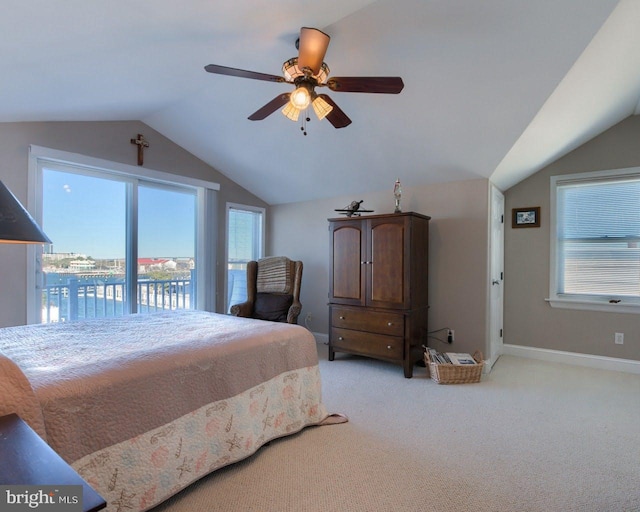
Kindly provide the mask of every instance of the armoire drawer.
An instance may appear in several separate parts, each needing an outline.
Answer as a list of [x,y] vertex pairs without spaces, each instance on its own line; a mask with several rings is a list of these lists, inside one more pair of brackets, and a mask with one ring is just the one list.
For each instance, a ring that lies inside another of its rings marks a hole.
[[332,326],[344,329],[349,329],[393,336],[404,336],[404,315],[398,313],[382,311],[373,311],[362,308],[353,308],[336,306],[332,306]]
[[403,338],[360,331],[332,327],[330,342],[334,350],[338,351],[342,349],[347,351],[369,356],[396,359],[403,359]]

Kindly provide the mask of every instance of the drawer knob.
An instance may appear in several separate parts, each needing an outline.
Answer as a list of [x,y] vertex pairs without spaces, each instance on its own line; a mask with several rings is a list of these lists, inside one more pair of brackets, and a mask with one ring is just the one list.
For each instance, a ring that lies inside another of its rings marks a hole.
[[345,320],[345,317],[344,316],[340,316],[339,319],[341,320]]
[[388,322],[388,326],[393,326],[393,322]]
[[338,339],[339,341],[343,341],[343,337],[339,336]]
[[392,348],[391,344],[390,346],[389,344],[387,347],[388,350],[391,350]]

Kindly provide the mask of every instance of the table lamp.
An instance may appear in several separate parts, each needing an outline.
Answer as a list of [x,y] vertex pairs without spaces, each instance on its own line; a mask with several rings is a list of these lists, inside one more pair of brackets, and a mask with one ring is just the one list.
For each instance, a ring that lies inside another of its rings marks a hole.
[[0,181],[0,243],[48,244],[53,243],[43,232],[28,212],[20,203],[10,190]]

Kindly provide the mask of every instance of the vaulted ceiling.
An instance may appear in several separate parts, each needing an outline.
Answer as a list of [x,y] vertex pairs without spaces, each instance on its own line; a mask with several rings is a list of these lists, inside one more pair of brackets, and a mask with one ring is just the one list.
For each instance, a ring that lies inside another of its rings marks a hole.
[[[504,190],[638,110],[640,86],[640,2],[636,0],[384,0],[236,0],[232,1],[112,0],[103,2],[34,0],[4,0],[0,22],[0,122],[78,120],[141,120],[270,204],[274,204],[390,189],[397,177],[406,186],[488,177]],[[406,88],[398,95],[360,94],[326,91],[354,123],[340,130],[312,115],[304,136],[299,125],[276,112],[260,122],[246,118],[277,95],[292,90],[290,85],[205,73],[204,66],[210,63],[279,75],[284,61],[298,54],[294,43],[302,26],[319,28],[332,37],[325,59],[333,76],[402,76]]]

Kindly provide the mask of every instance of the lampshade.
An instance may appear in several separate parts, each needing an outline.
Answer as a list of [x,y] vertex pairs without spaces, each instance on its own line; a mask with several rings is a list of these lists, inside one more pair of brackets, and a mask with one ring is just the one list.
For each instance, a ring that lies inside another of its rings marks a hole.
[[320,96],[316,96],[312,103],[312,106],[315,113],[319,120],[323,119],[333,110],[333,106],[332,106],[321,97]]
[[31,216],[4,184],[0,180],[0,243],[52,243],[39,227]]
[[300,110],[293,105],[289,100],[282,111],[283,115],[284,115],[289,119],[293,121],[297,121],[299,117],[300,111]]

